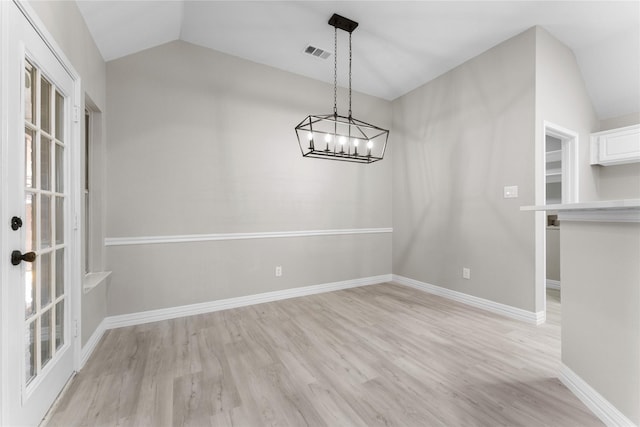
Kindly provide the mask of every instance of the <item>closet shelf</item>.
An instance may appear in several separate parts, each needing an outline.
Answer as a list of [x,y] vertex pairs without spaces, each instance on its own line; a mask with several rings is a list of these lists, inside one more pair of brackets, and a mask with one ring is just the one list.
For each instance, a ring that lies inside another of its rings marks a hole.
[[550,151],[546,152],[546,162],[558,162],[562,160],[562,150],[553,150],[555,151]]

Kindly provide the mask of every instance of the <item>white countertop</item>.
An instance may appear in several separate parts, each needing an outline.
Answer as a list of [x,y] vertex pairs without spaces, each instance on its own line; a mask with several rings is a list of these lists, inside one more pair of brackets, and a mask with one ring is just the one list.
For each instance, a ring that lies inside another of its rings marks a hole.
[[563,204],[556,204],[532,206],[524,206],[520,207],[520,211],[577,211],[600,210],[633,210],[640,209],[640,199],[624,199],[622,200],[613,200],[601,201],[583,202]]

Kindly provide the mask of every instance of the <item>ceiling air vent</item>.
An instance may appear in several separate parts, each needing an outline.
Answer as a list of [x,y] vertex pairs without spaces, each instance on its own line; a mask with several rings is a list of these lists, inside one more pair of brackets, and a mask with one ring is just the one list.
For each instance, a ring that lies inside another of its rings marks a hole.
[[305,48],[304,52],[307,54],[324,59],[327,59],[331,54],[331,53],[325,50],[309,45]]

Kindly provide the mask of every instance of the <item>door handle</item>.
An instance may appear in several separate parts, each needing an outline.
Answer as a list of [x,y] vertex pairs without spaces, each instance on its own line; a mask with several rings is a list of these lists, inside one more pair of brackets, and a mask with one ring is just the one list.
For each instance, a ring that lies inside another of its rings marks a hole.
[[11,220],[11,226],[12,230],[16,231],[20,228],[22,227],[23,223],[20,217],[14,216]]
[[23,261],[30,262],[34,262],[36,258],[36,253],[34,252],[29,252],[22,254],[20,251],[16,250],[12,252],[11,257],[11,261],[12,265],[18,265]]

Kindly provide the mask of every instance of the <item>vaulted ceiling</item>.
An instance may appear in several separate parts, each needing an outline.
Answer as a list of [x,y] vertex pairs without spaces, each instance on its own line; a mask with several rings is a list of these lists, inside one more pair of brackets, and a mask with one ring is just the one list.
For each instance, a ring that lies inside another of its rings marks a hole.
[[[597,114],[603,119],[640,111],[640,1],[509,1],[495,2],[473,1],[158,1],[112,1],[78,0],[78,6],[104,58],[108,61],[174,40],[182,40],[267,65],[327,82],[333,82],[333,55],[324,60],[304,53],[305,47],[310,44],[333,53],[333,28],[326,23],[334,12],[361,23],[353,34],[353,89],[391,101],[509,38],[535,25],[540,25],[574,51]],[[340,31],[338,44],[339,84],[346,86],[347,35]]]

